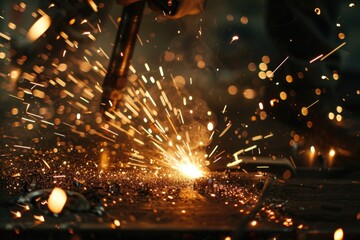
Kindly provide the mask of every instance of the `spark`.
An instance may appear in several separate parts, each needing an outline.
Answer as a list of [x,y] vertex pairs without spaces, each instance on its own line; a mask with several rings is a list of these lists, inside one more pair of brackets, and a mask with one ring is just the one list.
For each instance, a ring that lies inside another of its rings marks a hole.
[[47,31],[51,24],[51,18],[47,15],[45,14],[40,18],[32,25],[27,34],[27,38],[32,42],[33,42],[38,39],[41,35]]
[[258,147],[256,146],[258,145],[254,145],[250,147],[249,147],[244,150],[244,152],[247,152],[252,150]]
[[317,100],[315,101],[305,108],[307,108],[308,109],[313,106],[319,102],[319,100]]
[[267,134],[269,135],[264,136],[264,140],[265,139],[269,138],[275,135],[272,133]]
[[198,32],[200,37],[201,35],[202,37],[202,27],[200,26]]
[[345,42],[344,42],[338,46],[331,51],[320,59],[320,61],[322,61],[328,57],[336,51],[342,47],[347,43]]
[[310,151],[313,155],[315,152],[316,151],[314,146],[312,146],[310,147]]
[[344,236],[344,232],[343,232],[342,228],[339,228],[335,230],[334,235],[334,240],[343,240]]
[[[125,116],[122,112],[118,111],[114,111],[113,113],[118,116],[121,120],[128,124],[132,123],[131,122],[131,120]],[[109,116],[114,119],[116,118],[112,115],[106,115]],[[108,113],[106,110],[105,114],[109,114],[111,113]]]
[[102,129],[116,136],[117,136],[119,135],[115,132],[110,130],[110,129],[103,127],[102,128]]
[[310,64],[314,62],[320,58],[323,57],[323,54],[320,54],[320,55],[316,57],[309,61]]
[[96,4],[93,0],[87,0],[88,4],[90,5],[94,12],[98,12],[98,6]]
[[66,175],[56,175],[54,176],[52,177],[54,178],[66,178]]
[[109,57],[101,47],[99,47],[99,51],[105,56],[105,58],[109,60]]
[[237,161],[238,159],[238,155],[242,154],[243,152],[244,154],[244,149],[241,149],[239,150],[233,154],[234,157]]
[[119,220],[115,219],[114,221],[114,225],[117,227],[119,227],[121,223],[120,222]]
[[32,148],[28,146],[18,145],[14,145],[15,148],[19,148],[28,149],[28,150],[32,149]]
[[321,9],[319,8],[315,8],[314,12],[318,15],[322,14],[321,13]]
[[139,35],[140,34],[137,34],[137,38],[141,46],[143,46],[143,43]]
[[223,131],[219,136],[219,138],[225,135],[226,132],[231,128],[232,124],[233,123],[229,122],[226,127]]
[[118,29],[118,25],[112,16],[109,14],[108,16],[110,20],[116,29]]
[[66,84],[63,80],[58,77],[55,78],[56,83],[58,83],[61,87],[65,87],[66,85]]
[[35,219],[41,222],[45,222],[45,220],[44,216],[40,215],[33,215],[34,219]]
[[17,211],[16,212],[12,211],[11,212],[14,216],[16,218],[21,218],[22,215],[21,212]]
[[178,111],[180,118],[182,124],[184,124],[184,119],[182,113],[181,109],[180,111],[179,109]]
[[51,168],[49,164],[43,159],[42,160],[43,162],[47,168],[51,170]]
[[336,153],[334,149],[330,149],[329,154],[330,157],[334,157]]
[[233,167],[239,164],[244,160],[240,159],[236,159],[236,160],[227,164],[227,167]]
[[34,123],[37,121],[23,117],[21,119],[25,121]]
[[322,74],[321,79],[325,80],[329,80],[329,78],[327,76],[323,75]]
[[257,141],[263,139],[263,136],[261,135],[256,136],[252,137],[252,141]]
[[239,36],[235,35],[236,36],[233,36],[229,44],[233,43],[235,41],[239,40]]
[[160,74],[163,78],[164,76],[164,74],[163,69],[160,65],[159,68]]
[[5,40],[10,41],[11,39],[11,37],[1,32],[0,33],[0,37],[4,38]]
[[262,102],[259,102],[259,109],[262,110],[263,110],[264,107]]
[[44,84],[40,84],[35,82],[30,82],[31,86],[32,85],[34,86],[30,88],[33,89],[38,86],[41,87],[45,87]]
[[222,157],[221,156],[217,158],[212,162],[215,163],[220,160],[221,160]]
[[225,153],[225,150],[224,150],[214,156],[214,158],[217,158],[215,159],[219,158],[219,155],[221,159],[221,155]]
[[264,165],[258,165],[260,166],[256,166],[256,168],[261,169],[268,169],[271,167],[267,165],[262,166]]
[[141,145],[145,145],[146,144],[142,141],[136,138],[134,138],[134,141]]
[[54,126],[54,123],[49,122],[44,120],[41,120],[41,122],[46,124]]
[[214,130],[214,126],[213,122],[209,122],[207,125],[207,130],[209,131],[213,131]]
[[138,153],[133,153],[132,156],[136,158],[137,159],[135,159],[131,157],[128,159],[136,162],[137,162],[141,164],[145,164],[145,162],[141,160],[138,159],[143,159],[146,157],[139,155],[136,154]]
[[150,68],[148,64],[149,63],[145,63],[144,65],[147,71],[150,71]]
[[129,68],[130,71],[135,74],[136,72],[136,70],[133,65],[130,65]]
[[217,144],[209,155],[209,158],[213,155],[218,147],[218,146]]
[[215,133],[215,131],[213,131],[210,136],[209,139],[210,140],[212,140]]
[[89,103],[89,100],[85,99],[84,97],[80,97],[80,99],[87,103]]
[[150,166],[143,164],[139,164],[131,162],[128,162],[129,165],[135,166],[143,168],[147,168]]
[[24,99],[11,94],[8,94],[8,96],[9,96],[16,99],[23,101],[24,101]]
[[287,56],[275,69],[270,75],[269,78],[273,77],[276,71],[288,60],[289,56]]
[[63,124],[71,128],[77,128],[73,125],[69,124],[65,122],[63,122]]
[[167,118],[172,128],[176,135],[180,135],[179,134],[176,129],[173,123],[169,117],[167,115]]

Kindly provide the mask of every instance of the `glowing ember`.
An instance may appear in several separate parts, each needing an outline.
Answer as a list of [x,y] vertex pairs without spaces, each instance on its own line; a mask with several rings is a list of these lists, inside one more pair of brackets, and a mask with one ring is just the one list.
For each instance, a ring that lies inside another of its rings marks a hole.
[[191,163],[186,163],[188,164],[183,164],[178,167],[178,168],[183,175],[189,178],[194,179],[198,178],[203,176],[203,173],[198,167]]
[[59,188],[55,187],[57,188],[54,188],[49,197],[48,202],[48,207],[50,211],[56,214],[60,213],[63,209],[67,200],[67,196],[65,191],[63,189]]

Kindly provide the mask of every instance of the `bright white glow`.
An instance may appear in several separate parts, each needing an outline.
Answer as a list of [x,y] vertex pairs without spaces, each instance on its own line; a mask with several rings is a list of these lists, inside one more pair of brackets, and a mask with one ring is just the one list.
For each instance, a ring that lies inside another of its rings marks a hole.
[[207,125],[207,130],[209,131],[213,131],[214,129],[214,124],[211,122],[210,121]]
[[196,166],[194,164],[188,163],[186,164],[180,165],[178,169],[179,169],[182,174],[187,177],[190,178],[194,179],[203,176],[203,172]]
[[332,149],[329,151],[329,156],[332,157],[334,157],[336,152],[334,151],[336,150]]
[[310,151],[313,155],[315,152],[315,147],[313,146],[310,147]]
[[48,207],[50,211],[56,214],[60,213],[64,207],[67,200],[67,196],[65,191],[63,189],[55,187],[52,191],[49,197],[48,202]]

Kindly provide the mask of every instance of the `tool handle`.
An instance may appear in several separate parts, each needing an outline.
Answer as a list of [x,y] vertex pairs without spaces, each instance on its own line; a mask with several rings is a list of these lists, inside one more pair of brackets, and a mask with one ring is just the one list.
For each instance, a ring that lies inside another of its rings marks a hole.
[[103,94],[101,104],[101,109],[106,111],[116,108],[122,96],[122,91],[125,87],[127,83],[128,70],[133,53],[137,36],[139,29],[145,5],[145,1],[139,1],[123,7],[121,18],[115,40],[115,43],[103,84]]

